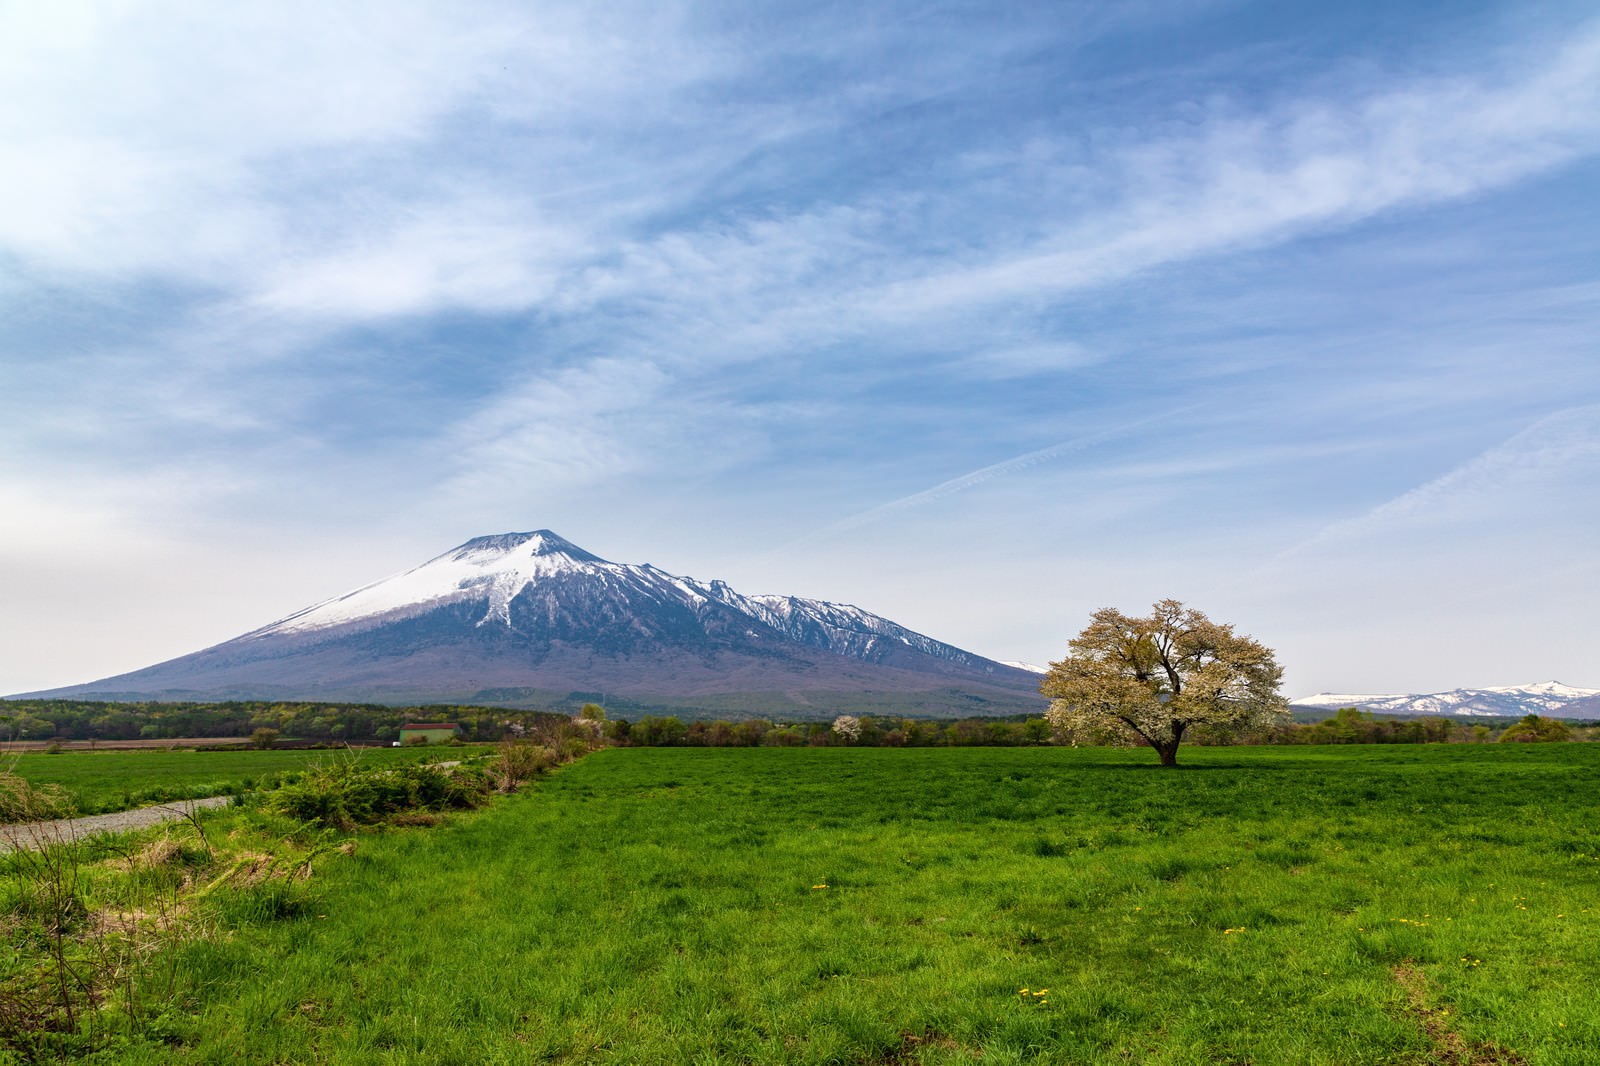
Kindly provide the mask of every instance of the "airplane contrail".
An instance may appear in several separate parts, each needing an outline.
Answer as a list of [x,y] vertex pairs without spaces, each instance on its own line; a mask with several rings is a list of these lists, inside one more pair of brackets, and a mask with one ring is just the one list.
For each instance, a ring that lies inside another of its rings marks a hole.
[[824,538],[864,526],[894,514],[933,502],[1018,471],[1070,453],[1085,450],[1145,425],[1193,410],[1201,404],[1188,405],[1071,439],[985,466],[915,493],[889,501],[828,524],[810,533],[779,546],[771,554],[813,543]]
[[1559,467],[1600,454],[1600,405],[1585,405],[1561,409],[1538,419],[1511,436],[1439,476],[1414,487],[1358,515],[1334,521],[1310,536],[1275,553],[1256,569],[1259,574],[1344,537],[1368,533],[1437,509],[1454,496],[1490,491],[1535,469]]

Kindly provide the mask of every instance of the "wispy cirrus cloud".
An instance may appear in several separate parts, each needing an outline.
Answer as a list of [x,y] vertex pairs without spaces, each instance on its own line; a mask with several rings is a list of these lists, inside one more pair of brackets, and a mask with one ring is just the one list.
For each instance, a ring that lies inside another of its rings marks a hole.
[[1499,76],[1383,86],[1346,105],[1322,99],[1293,99],[1262,115],[1220,113],[1189,135],[1121,138],[1095,164],[1075,175],[1104,185],[1092,208],[1037,243],[966,267],[893,284],[874,295],[884,314],[911,317],[947,309],[1106,285],[1146,270],[1228,250],[1285,240],[1310,230],[1351,224],[1394,209],[1451,200],[1503,185],[1600,150],[1600,26],[1590,25],[1551,54]]
[[[676,228],[648,240],[629,242],[615,259],[568,276],[553,306],[574,317],[590,308],[625,309],[630,318],[620,349],[653,359],[678,381],[799,351],[871,345],[887,375],[952,351],[977,372],[1000,377],[1065,371],[1095,361],[1071,332],[988,357],[980,354],[997,331],[993,308],[1015,308],[1103,288],[1148,271],[1369,220],[1387,212],[1478,195],[1600,149],[1600,31],[1591,26],[1538,63],[1466,77],[1368,87],[1347,103],[1290,97],[1255,115],[1230,104],[1183,134],[1120,135],[1095,154],[1030,179],[1041,184],[1007,192],[1035,207],[1034,237],[1000,244],[976,228],[959,245],[909,254],[896,235],[912,229],[912,218],[971,192],[963,186],[931,187],[910,199],[865,199],[711,226]],[[1051,204],[1050,180],[1085,182],[1061,205]],[[1040,337],[1037,313],[1021,318],[1029,335]]]
[[[1600,31],[1591,25],[1537,62],[1483,75],[1354,88],[1354,103],[1286,96],[1263,111],[1223,102],[1179,131],[1097,130],[1092,121],[1036,132],[1018,152],[987,152],[982,174],[953,169],[909,198],[839,189],[818,205],[742,218],[719,212],[662,227],[658,221],[705,198],[705,172],[750,157],[752,137],[775,149],[927,89],[913,77],[885,88],[882,102],[824,93],[810,107],[788,96],[698,115],[685,105],[714,85],[733,87],[760,65],[695,45],[668,14],[651,49],[606,18],[583,19],[486,5],[466,20],[417,4],[347,13],[318,28],[316,48],[284,30],[305,16],[287,9],[242,33],[234,19],[203,15],[146,51],[137,40],[167,25],[131,10],[42,34],[47,43],[8,68],[35,93],[88,64],[109,66],[108,86],[138,82],[138,93],[61,94],[52,107],[12,108],[2,123],[21,148],[2,201],[24,207],[0,212],[0,239],[27,264],[121,276],[140,271],[223,285],[279,311],[358,317],[451,309],[499,312],[545,307],[575,313],[624,298],[647,303],[685,297],[725,328],[775,316],[791,327],[808,306],[846,328],[894,329],[933,314],[948,319],[997,303],[1090,289],[1160,266],[1494,188],[1593,151],[1600,134]],[[493,133],[526,138],[527,155],[507,161],[443,124],[465,114]],[[693,137],[697,174],[664,146],[634,139],[652,118]],[[300,68],[292,92],[259,90],[251,70]],[[419,182],[395,163],[427,160],[459,178]],[[939,244],[918,239],[916,220],[931,213],[945,221]],[[622,101],[652,100],[640,118],[612,117]],[[328,184],[342,166],[363,193],[359,198]],[[760,301],[763,284],[788,287],[782,308]],[[618,148],[638,177],[617,184]]]
[[[717,526],[681,537],[691,549],[767,534],[771,544],[820,526],[833,550],[906,543],[943,521],[981,529],[983,507],[1004,503],[1010,537],[1086,560],[1147,547],[1173,512],[1205,536],[1170,572],[1246,573],[1263,545],[1290,543],[1473,456],[1545,411],[1600,402],[1585,346],[1596,325],[1587,182],[1600,158],[1600,26],[1589,12],[1475,5],[1471,13],[1390,9],[1384,34],[1360,7],[1326,6],[1262,29],[1249,1],[985,6],[440,4],[8,7],[0,13],[0,134],[12,152],[0,175],[0,487],[63,523],[105,505],[151,527],[291,522],[346,530],[364,515],[398,516],[417,540],[579,516],[599,526],[625,509],[641,529],[664,514]],[[1512,492],[1527,503],[1574,483],[1573,467]],[[1143,426],[1153,410],[1174,415],[1107,448],[1093,426]]]
[[[1157,268],[1351,225],[1389,212],[1480,194],[1597,151],[1600,137],[1600,29],[1591,27],[1538,65],[1480,77],[1382,86],[1341,105],[1322,99],[1288,99],[1262,115],[1227,106],[1190,133],[1119,137],[1089,155],[1004,189],[962,241],[943,248],[907,248],[904,238],[921,214],[951,214],[969,186],[931,187],[910,199],[865,198],[792,213],[670,230],[568,276],[554,304],[565,313],[633,305],[651,316],[662,346],[705,359],[758,357],[774,349],[882,337],[907,345],[973,345],[992,335],[991,308],[1094,290]],[[1026,203],[1034,236],[1006,232],[1005,220]],[[1072,353],[1080,342],[1068,337],[1011,351]],[[1070,358],[1037,360],[1048,369],[1080,362]],[[998,222],[1005,243],[984,231]]]
[[[677,47],[670,8],[591,11],[484,3],[453,4],[347,4],[334,11],[311,4],[236,5],[228,9],[141,7],[7,7],[0,42],[0,124],[15,157],[0,178],[0,243],[28,270],[116,278],[156,277],[244,291],[273,288],[280,264],[367,241],[416,214],[436,215],[435,201],[456,183],[418,174],[417,163],[471,175],[496,163],[496,133],[522,128],[538,165],[532,190],[525,158],[508,186],[553,196],[602,172],[604,158],[583,153],[584,124],[608,113],[648,117],[633,105],[646,85],[662,89],[702,77],[704,54]],[[523,229],[529,219],[507,219],[501,198],[482,198],[475,224]],[[654,42],[638,31],[647,28],[667,30]],[[454,287],[473,306],[471,287]],[[370,300],[357,292],[356,311]]]
[[470,199],[426,206],[379,234],[368,233],[300,257],[284,257],[262,281],[251,302],[263,311],[339,321],[357,321],[393,315],[417,315],[444,310],[490,313],[517,312],[549,302],[565,273],[588,258],[592,246],[582,233],[527,207]]

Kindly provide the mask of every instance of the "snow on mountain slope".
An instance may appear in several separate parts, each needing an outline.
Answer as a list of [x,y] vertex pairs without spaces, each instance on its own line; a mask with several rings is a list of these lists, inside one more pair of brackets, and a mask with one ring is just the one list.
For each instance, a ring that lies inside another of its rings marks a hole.
[[260,629],[248,636],[308,631],[384,616],[415,612],[462,600],[487,598],[487,609],[479,625],[496,620],[509,624],[509,603],[519,593],[542,578],[588,570],[619,569],[545,529],[537,532],[476,538],[417,567],[305,609]]
[[743,597],[715,581],[711,591],[724,602],[756,618],[792,639],[808,643],[820,643],[842,653],[868,656],[880,650],[885,642],[904,646],[934,657],[976,665],[987,661],[854,606],[791,596],[763,595]]
[[1575,714],[1585,713],[1585,709],[1575,705],[1600,696],[1600,689],[1585,689],[1548,681],[1525,685],[1459,689],[1427,694],[1344,694],[1320,693],[1290,701],[1296,707],[1330,709],[1353,707],[1381,713],[1478,717],[1489,716],[1519,716],[1531,713],[1560,715],[1571,706]]
[[668,573],[649,564],[621,564],[604,560],[547,530],[476,538],[413,569],[305,609],[246,635],[246,639],[323,630],[363,623],[388,623],[460,603],[482,608],[475,625],[514,627],[511,605],[523,593],[539,594],[558,581],[583,581],[636,605],[638,601],[683,608],[703,616],[713,604],[727,607],[795,641],[856,657],[878,657],[895,644],[935,657],[981,668],[991,662],[854,606],[792,596],[740,594],[718,579],[707,583]]
[[1574,700],[1600,695],[1600,689],[1586,689],[1569,686],[1553,681],[1547,681],[1523,686],[1507,687],[1485,687],[1481,691],[1500,694],[1525,695],[1531,697],[1551,697],[1558,700]]
[[1347,707],[1365,707],[1381,702],[1403,700],[1413,698],[1408,695],[1380,694],[1351,694],[1318,693],[1291,700],[1292,705],[1307,707],[1324,707],[1332,709]]

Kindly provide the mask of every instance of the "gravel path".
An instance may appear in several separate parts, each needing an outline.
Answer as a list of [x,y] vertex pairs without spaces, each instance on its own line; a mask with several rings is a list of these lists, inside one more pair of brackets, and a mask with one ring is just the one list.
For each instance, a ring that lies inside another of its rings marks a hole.
[[195,800],[177,801],[126,811],[69,819],[12,825],[0,825],[0,852],[22,849],[35,850],[42,844],[62,840],[75,840],[97,833],[116,833],[149,826],[184,817],[193,810],[226,806],[232,797],[218,796]]
[[[16,849],[37,850],[42,844],[62,840],[75,840],[97,833],[119,833],[185,817],[192,810],[225,806],[231,801],[229,796],[219,796],[202,799],[170,802],[132,810],[68,819],[0,826],[0,854]],[[458,760],[430,764],[442,769],[462,765]]]

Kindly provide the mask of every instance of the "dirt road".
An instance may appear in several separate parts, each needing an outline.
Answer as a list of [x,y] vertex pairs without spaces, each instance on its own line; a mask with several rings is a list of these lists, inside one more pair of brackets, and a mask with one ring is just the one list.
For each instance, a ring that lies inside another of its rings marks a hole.
[[22,849],[35,850],[48,843],[78,839],[100,832],[115,833],[149,826],[185,817],[192,810],[224,806],[230,802],[230,797],[220,796],[210,798],[172,802],[126,811],[53,821],[0,826],[0,852]]

